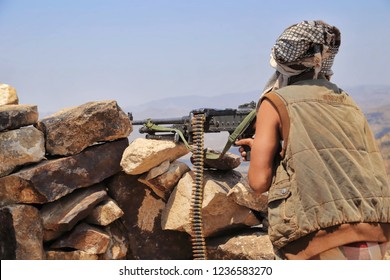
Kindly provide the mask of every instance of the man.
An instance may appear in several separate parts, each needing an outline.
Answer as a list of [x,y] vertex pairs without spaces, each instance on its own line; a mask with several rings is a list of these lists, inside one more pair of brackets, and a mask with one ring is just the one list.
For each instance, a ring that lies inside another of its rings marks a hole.
[[[348,94],[329,81],[332,75],[331,66],[340,45],[340,33],[338,29],[321,21],[304,21],[286,29],[278,39],[272,50],[271,64],[276,70],[259,102],[256,125],[256,134],[254,139],[244,139],[236,142],[238,146],[248,145],[251,149],[251,159],[248,172],[249,185],[257,193],[268,192],[268,201],[269,235],[277,257],[283,259],[383,259],[390,236],[390,187],[382,158],[367,122],[363,114]],[[244,158],[245,153],[241,147],[240,152]]]

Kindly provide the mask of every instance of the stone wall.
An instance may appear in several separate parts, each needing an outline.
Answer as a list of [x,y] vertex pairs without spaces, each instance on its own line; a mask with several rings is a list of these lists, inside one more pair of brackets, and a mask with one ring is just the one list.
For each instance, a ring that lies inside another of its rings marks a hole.
[[[0,259],[188,259],[192,258],[190,219],[190,206],[193,171],[183,158],[189,151],[182,145],[166,141],[138,139],[129,144],[128,137],[132,131],[132,126],[127,116],[114,100],[86,103],[74,108],[69,108],[39,120],[37,105],[19,105],[15,88],[0,83]],[[204,199],[202,210],[208,255],[208,259],[273,259],[272,248],[266,233],[266,196],[254,196],[250,190],[244,176],[233,169],[239,164],[239,159],[230,154],[225,157],[225,170],[207,169],[203,178],[205,182]]]
[[[73,108],[69,108],[39,120],[37,105],[19,105],[15,88],[0,83],[0,259],[30,260],[34,259],[89,260],[107,260],[124,259],[159,260],[192,259],[190,208],[193,174],[188,158],[188,150],[182,145],[167,141],[149,140],[140,138],[129,143],[128,137],[132,131],[132,126],[127,116],[115,101],[90,102]],[[255,195],[250,189],[244,175],[234,169],[240,164],[240,158],[228,153],[220,162],[209,162],[204,175],[204,196],[202,212],[208,259],[274,259],[273,252],[267,233],[267,195]],[[390,260],[390,253],[385,257]]]

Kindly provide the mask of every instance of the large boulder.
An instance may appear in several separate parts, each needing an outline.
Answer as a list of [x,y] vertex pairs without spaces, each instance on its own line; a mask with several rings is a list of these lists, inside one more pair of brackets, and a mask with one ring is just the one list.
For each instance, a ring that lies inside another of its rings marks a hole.
[[[242,179],[242,175],[234,171],[223,172],[217,171],[206,171],[204,174],[204,185],[202,209],[203,225],[203,232],[205,237],[216,235],[233,229],[242,228],[247,228],[251,226],[258,225],[260,222],[256,217],[251,210],[235,203],[233,199],[228,196],[229,191]],[[165,208],[162,217],[162,228],[168,230],[173,230],[184,231],[192,235],[191,224],[191,201],[193,181],[193,172],[189,172],[184,175],[171,195]]]
[[28,126],[34,124],[38,121],[38,115],[37,106],[33,105],[4,105],[0,107],[0,131],[16,129],[21,127]]
[[77,107],[68,108],[60,111],[39,121],[37,125],[38,129],[44,132],[46,139],[46,149],[48,154],[53,155],[73,155],[96,143],[110,141],[128,137],[132,130],[132,126],[128,117],[118,105],[116,101],[102,101],[98,102],[90,102]]
[[88,254],[95,255],[102,254],[106,252],[108,248],[110,241],[110,236],[102,229],[95,226],[92,226],[85,223],[80,223],[68,234],[56,240],[50,247],[52,249],[71,248],[83,251]]
[[129,253],[126,258],[147,260],[153,259],[157,260],[188,259],[192,259],[191,243],[189,235],[183,232],[164,230],[161,227],[161,216],[162,212],[165,207],[165,202],[159,198],[146,186],[138,181],[138,176],[128,175],[122,171],[108,180],[107,184],[109,191],[109,195],[118,203],[119,207],[123,210],[124,214],[120,219],[128,231],[129,245]]
[[92,187],[84,188],[76,190],[70,194],[56,201],[44,205],[40,211],[44,228],[48,230],[57,231],[69,231],[81,220],[88,216],[93,210],[96,205],[107,198],[107,193],[103,185],[98,184]]
[[[167,201],[174,188],[182,177],[185,172],[191,171],[188,165],[183,162],[177,161],[170,163],[167,161],[161,165],[151,170],[147,173],[141,176],[138,180],[146,185],[152,189],[154,193],[165,201]],[[156,169],[160,171],[165,170],[166,171],[159,173]],[[164,165],[164,169],[160,167]],[[167,162],[169,163],[165,166]]]
[[274,255],[273,248],[268,235],[264,232],[257,230],[250,230],[245,232],[236,234],[213,238],[207,241],[208,258],[216,260],[274,260]]
[[171,162],[189,153],[189,151],[184,144],[177,144],[172,141],[164,140],[156,140],[150,139],[138,138],[133,141],[125,151],[122,158],[121,163],[122,168],[127,174],[134,175],[138,175],[147,172],[167,160]]
[[43,133],[32,126],[4,132],[0,132],[0,177],[10,174],[15,168],[26,164],[38,162],[44,159],[45,153],[44,137]]
[[4,205],[14,203],[36,203],[41,204],[54,201],[72,192],[77,189],[94,185],[115,174],[121,170],[119,163],[123,152],[128,144],[128,138],[90,147],[77,155],[56,159],[44,161],[36,165],[25,168],[17,172],[4,177],[0,178],[0,205]]
[[18,104],[19,101],[16,90],[15,88],[7,84],[4,84],[0,83],[0,105],[7,105],[14,104]]
[[43,228],[38,209],[29,205],[9,205],[0,209],[0,259],[5,260],[5,259],[14,260],[38,260],[45,259],[45,253],[43,247]]

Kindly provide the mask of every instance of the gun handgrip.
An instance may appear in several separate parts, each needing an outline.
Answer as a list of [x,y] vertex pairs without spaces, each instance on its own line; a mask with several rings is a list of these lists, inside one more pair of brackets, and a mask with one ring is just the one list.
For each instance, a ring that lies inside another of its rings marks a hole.
[[251,148],[249,146],[245,145],[243,146],[242,146],[244,150],[246,153],[245,159],[246,161],[250,161]]

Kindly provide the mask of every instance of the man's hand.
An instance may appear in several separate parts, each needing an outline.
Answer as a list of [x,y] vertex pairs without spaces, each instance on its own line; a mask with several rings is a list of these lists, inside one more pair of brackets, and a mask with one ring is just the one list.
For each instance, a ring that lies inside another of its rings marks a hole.
[[243,161],[248,161],[251,159],[247,156],[249,156],[249,151],[251,150],[254,139],[250,138],[246,138],[244,139],[236,140],[235,145],[240,146],[239,151],[243,159]]

